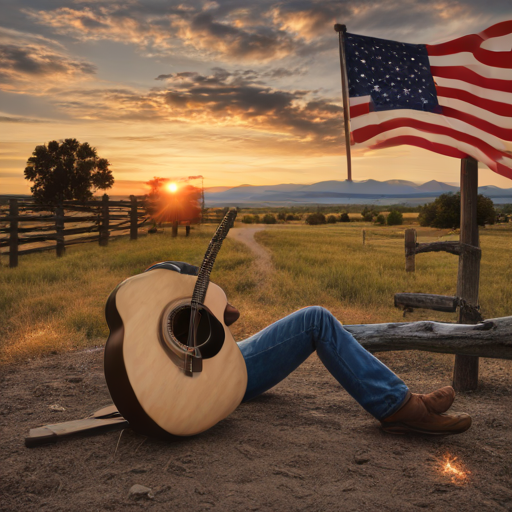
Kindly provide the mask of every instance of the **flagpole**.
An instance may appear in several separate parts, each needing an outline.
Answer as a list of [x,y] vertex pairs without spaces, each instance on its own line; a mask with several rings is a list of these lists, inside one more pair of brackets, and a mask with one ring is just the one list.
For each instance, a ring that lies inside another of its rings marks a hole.
[[339,44],[340,60],[341,76],[344,120],[345,138],[347,162],[347,170],[348,174],[347,181],[352,181],[351,162],[350,130],[349,104],[348,81],[346,70],[345,43],[346,25],[335,24],[334,29],[339,35]]

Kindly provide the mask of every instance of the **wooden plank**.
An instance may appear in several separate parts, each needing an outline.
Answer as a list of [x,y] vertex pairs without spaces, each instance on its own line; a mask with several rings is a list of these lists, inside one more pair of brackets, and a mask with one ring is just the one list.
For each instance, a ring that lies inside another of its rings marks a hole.
[[18,220],[15,220],[18,215],[18,208],[17,199],[9,199],[9,215],[13,220],[10,221],[9,253],[9,267],[13,268],[18,266]]
[[[479,247],[479,239],[477,219],[478,173],[478,163],[475,159],[467,157],[461,161],[461,180],[460,184],[461,196],[461,219],[460,242],[475,247]],[[480,253],[473,251],[463,251],[459,256],[459,263],[457,285],[457,295],[469,305],[477,309],[478,305],[480,267]],[[478,358],[465,355],[456,355],[453,377],[453,388],[459,391],[475,390],[478,386],[478,369],[479,363]],[[460,308],[459,315],[459,322],[463,324],[470,323],[474,321],[466,308]]]
[[415,260],[416,244],[417,234],[415,228],[405,229],[404,239],[405,243],[405,268],[406,272],[415,272]]
[[137,199],[133,194],[130,197],[131,202],[130,221],[130,240],[137,240],[138,236],[138,228],[137,223],[138,219],[137,210],[138,210]]
[[446,312],[455,312],[459,304],[459,298],[454,296],[448,296],[431,294],[415,293],[400,293],[394,295],[394,301],[395,307],[402,308],[418,308]]
[[99,245],[105,247],[103,246],[108,246],[110,211],[109,213],[108,195],[104,193],[102,200],[101,220],[99,232]]
[[415,350],[463,355],[467,357],[482,357],[508,359],[512,359],[512,316],[483,321],[475,325],[463,324],[455,324],[425,321],[406,323],[394,323],[351,325],[343,325],[345,329],[352,334],[361,345],[371,352],[377,352],[401,350]]
[[64,209],[60,206],[56,208],[55,224],[56,236],[55,234],[56,244],[56,257],[62,257],[65,253],[64,233],[63,235],[64,227],[63,219],[64,217]]
[[417,244],[415,250],[416,254],[422,253],[433,252],[447,252],[456,255],[460,255],[463,251],[474,252],[480,255],[481,249],[477,247],[467,244],[454,241],[449,241],[447,242],[443,242],[423,243]]

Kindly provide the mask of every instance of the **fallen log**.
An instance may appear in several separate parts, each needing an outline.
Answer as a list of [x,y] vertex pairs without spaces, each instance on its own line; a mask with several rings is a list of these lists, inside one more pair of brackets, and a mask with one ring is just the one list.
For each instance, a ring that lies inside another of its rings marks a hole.
[[371,352],[379,352],[403,350],[418,350],[431,352],[448,353],[491,358],[512,359],[512,316],[487,320],[473,325],[444,323],[428,321],[405,323],[365,324],[357,325],[344,325],[345,329],[351,333],[361,345]]

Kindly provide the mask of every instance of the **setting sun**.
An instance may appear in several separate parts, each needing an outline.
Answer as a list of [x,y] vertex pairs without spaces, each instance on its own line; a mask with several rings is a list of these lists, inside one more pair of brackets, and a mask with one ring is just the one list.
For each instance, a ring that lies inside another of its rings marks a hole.
[[168,190],[172,193],[174,193],[176,192],[178,188],[176,183],[169,183],[167,186]]

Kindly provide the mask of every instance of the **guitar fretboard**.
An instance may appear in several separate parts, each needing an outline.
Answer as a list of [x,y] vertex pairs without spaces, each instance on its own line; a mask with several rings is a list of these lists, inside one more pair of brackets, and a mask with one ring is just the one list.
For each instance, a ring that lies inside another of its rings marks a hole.
[[209,244],[201,265],[191,301],[192,308],[197,308],[198,305],[204,302],[209,283],[210,275],[218,253],[224,240],[233,224],[237,214],[236,210],[229,210],[226,214],[217,229]]

